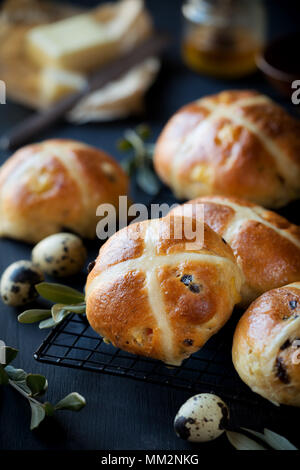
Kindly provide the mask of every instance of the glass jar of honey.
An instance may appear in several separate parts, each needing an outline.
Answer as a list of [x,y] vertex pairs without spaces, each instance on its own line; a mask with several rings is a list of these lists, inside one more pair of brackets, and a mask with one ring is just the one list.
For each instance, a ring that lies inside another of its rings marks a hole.
[[255,60],[264,43],[266,27],[265,22],[265,12],[262,0],[186,0],[182,8],[185,24],[182,47],[182,52],[185,63],[194,70],[221,78],[235,78],[244,76],[254,71],[256,67]]

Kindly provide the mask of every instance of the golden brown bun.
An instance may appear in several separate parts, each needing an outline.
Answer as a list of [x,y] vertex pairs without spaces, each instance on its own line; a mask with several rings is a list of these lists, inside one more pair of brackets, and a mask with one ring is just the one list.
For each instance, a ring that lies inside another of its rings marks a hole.
[[118,206],[118,196],[127,194],[128,184],[128,179],[121,167],[108,155],[102,151],[76,141],[55,139],[27,146],[19,150],[3,164],[0,170],[0,235],[35,243],[47,236],[66,229],[73,231],[84,237],[92,238],[96,237],[96,207],[102,203],[108,203]]
[[[166,217],[133,224],[112,236],[102,247],[93,269],[88,276],[86,288],[87,317],[92,328],[102,336],[110,340],[115,346],[132,353],[147,356],[161,360],[169,364],[178,365],[186,358],[203,346],[208,339],[222,327],[231,315],[233,307],[240,299],[239,292],[242,279],[232,251],[215,232],[205,225],[204,230],[204,247],[192,250],[186,248],[187,238],[179,239],[174,236],[174,227],[183,226],[183,218]],[[170,237],[166,240],[168,231],[170,221]],[[140,238],[135,239],[138,233]]]
[[235,332],[232,353],[233,361],[236,369],[242,380],[254,391],[276,404],[284,404],[296,406],[300,406],[300,303],[300,282],[270,291],[264,294],[253,303],[240,320]]
[[[238,263],[244,275],[244,282],[241,293],[242,297],[242,304],[246,306],[264,292],[296,281],[300,279],[300,227],[292,224],[284,218],[273,212],[241,199],[217,196],[198,198],[178,207],[171,212],[178,215],[183,214],[185,210],[191,210],[195,216],[196,204],[204,204],[204,222],[223,237],[232,248]],[[191,204],[191,208],[187,207]]]
[[189,199],[207,195],[220,195],[241,197],[267,207],[279,207],[300,196],[300,123],[291,117],[286,112],[267,97],[254,91],[226,91],[215,95],[201,99],[182,108],[170,119],[159,138],[155,152],[154,162],[157,173],[165,183],[171,187],[177,197]]

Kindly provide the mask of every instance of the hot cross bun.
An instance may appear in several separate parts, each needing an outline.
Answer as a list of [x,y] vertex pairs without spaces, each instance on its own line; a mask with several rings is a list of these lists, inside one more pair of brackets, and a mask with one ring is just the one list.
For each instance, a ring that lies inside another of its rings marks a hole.
[[276,404],[282,404],[300,406],[300,283],[298,282],[265,293],[253,303],[239,321],[234,337],[232,355],[235,367],[242,380],[254,391]]
[[171,216],[160,219],[149,220],[131,225],[115,234],[102,246],[95,264],[87,279],[86,290],[87,318],[93,329],[116,346],[129,352],[158,359],[168,364],[178,365],[186,358],[203,346],[208,339],[222,327],[231,315],[234,306],[239,300],[242,277],[231,249],[211,228],[204,224],[204,242],[202,247],[191,247],[186,244],[192,242],[185,237],[177,238],[175,227],[182,226],[184,218]]
[[242,297],[242,303],[245,307],[253,300],[266,291],[300,280],[300,227],[292,224],[284,218],[273,212],[241,199],[218,196],[198,198],[176,208],[171,213],[176,214],[184,214],[184,211],[189,210],[196,216],[196,205],[203,205],[204,213],[200,213],[204,218],[204,222],[221,235],[232,248],[238,264],[243,272],[244,280],[241,293]]
[[280,207],[292,200],[300,197],[300,123],[267,97],[254,91],[225,91],[216,95],[205,97],[182,108],[170,119],[159,138],[155,152],[154,162],[157,173],[165,183],[171,187],[177,197],[181,199],[189,199],[209,195],[217,195],[241,197],[266,207]]
[[66,229],[76,232],[83,237],[92,238],[96,237],[96,226],[97,222],[96,209],[101,203],[110,203],[117,207],[119,202],[119,195],[126,195],[128,188],[128,178],[118,163],[102,151],[77,141],[54,139],[35,144],[29,145],[19,150],[3,164],[0,170],[0,235],[23,240],[32,243],[36,243],[47,236]]

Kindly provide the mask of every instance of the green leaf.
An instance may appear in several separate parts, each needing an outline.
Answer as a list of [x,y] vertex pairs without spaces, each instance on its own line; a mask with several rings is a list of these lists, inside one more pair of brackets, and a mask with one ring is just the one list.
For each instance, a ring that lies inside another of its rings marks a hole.
[[32,412],[31,416],[31,420],[30,429],[32,430],[38,427],[40,424],[44,419],[46,415],[46,413],[43,405],[37,403],[30,400],[31,412]]
[[86,404],[86,402],[85,398],[76,392],[72,392],[74,393],[71,393],[61,400],[55,405],[55,410],[65,410],[78,411],[82,409]]
[[121,152],[125,152],[130,150],[134,147],[132,145],[127,139],[123,138],[124,139],[120,139],[117,143],[117,147]]
[[229,441],[237,450],[266,450],[266,449],[255,441],[242,434],[235,432],[230,431],[226,431],[226,434]]
[[290,443],[287,439],[280,435],[268,429],[264,429],[264,433],[266,440],[267,443],[273,448],[277,450],[298,450],[294,445]]
[[264,429],[264,434],[251,430],[252,429],[242,428],[244,429],[248,432],[252,434],[268,444],[271,447],[276,450],[298,450],[294,445],[289,442],[286,438],[268,429]]
[[136,178],[138,186],[145,192],[150,195],[153,196],[157,195],[160,190],[161,186],[160,182],[154,173],[150,168],[150,167],[143,166],[143,167],[138,168]]
[[[118,146],[121,151],[127,151],[131,150],[131,154],[127,159],[122,161],[121,165],[128,175],[131,176],[137,171],[137,179],[139,180],[138,184],[146,193],[153,195],[157,194],[157,193],[160,188],[160,183],[154,172],[151,170],[152,166],[154,150],[154,145],[145,142],[149,137],[151,133],[149,126],[142,124],[135,129],[136,130],[128,129],[124,132],[124,138],[118,142]],[[147,176],[143,174],[147,172]]]
[[84,294],[70,287],[59,284],[42,282],[36,285],[35,287],[37,291],[42,297],[55,303],[68,304],[76,304],[84,302],[85,298]]
[[86,309],[86,305],[84,304],[68,305],[60,304],[56,304],[52,307],[51,311],[53,320],[56,324],[60,323],[66,316],[72,313],[80,314],[84,314]]
[[29,310],[25,311],[18,316],[18,321],[21,323],[28,324],[37,322],[48,318],[51,317],[51,312],[50,310],[42,309],[31,309],[33,310]]
[[47,416],[52,416],[54,415],[55,409],[51,403],[47,402],[45,402],[44,405],[44,409]]
[[14,348],[5,346],[5,364],[7,365],[11,363],[16,357],[18,353],[18,350]]
[[70,311],[64,307],[66,306],[62,304],[56,304],[51,308],[52,317],[55,323],[56,324],[60,323],[64,318],[70,314]]
[[70,305],[66,305],[65,308],[66,309],[71,313],[81,314],[85,314],[86,312],[86,303],[82,303],[80,304]]
[[136,164],[136,160],[134,156],[126,159],[121,162],[121,165],[124,170],[127,174],[128,176],[132,176],[134,173],[137,165]]
[[33,397],[41,394],[45,392],[47,388],[48,384],[46,379],[44,376],[37,374],[28,374],[26,378],[26,384],[29,388]]
[[23,369],[17,369],[10,365],[7,365],[5,369],[8,374],[10,379],[16,382],[24,381],[24,380],[26,381],[27,374],[26,373]]
[[9,377],[7,373],[2,366],[1,368],[0,366],[0,385],[7,385],[9,382]]
[[55,326],[56,326],[56,324],[53,319],[52,316],[51,318],[44,320],[39,323],[39,329],[44,329],[51,328]]
[[6,366],[5,369],[11,381],[13,382],[20,388],[21,388],[28,396],[31,392],[30,388],[27,386],[26,379],[27,375],[25,371],[22,369],[15,369],[14,367],[10,366]]
[[136,131],[138,135],[139,135],[142,140],[147,140],[151,135],[151,130],[149,126],[145,124],[140,124],[142,125],[137,126]]
[[11,380],[20,388],[27,394],[30,394],[31,392],[30,388],[28,387],[26,382],[27,374],[24,370],[20,369],[17,369],[10,365],[7,365],[5,369],[10,379]]

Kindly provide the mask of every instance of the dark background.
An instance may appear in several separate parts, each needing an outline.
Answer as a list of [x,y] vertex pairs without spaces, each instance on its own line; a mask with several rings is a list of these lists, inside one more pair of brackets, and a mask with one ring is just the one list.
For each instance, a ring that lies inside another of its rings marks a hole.
[[[30,372],[41,373],[47,376],[49,383],[47,400],[54,402],[71,391],[77,391],[87,398],[87,407],[78,414],[63,412],[43,424],[38,431],[29,431],[30,411],[26,401],[14,391],[5,386],[0,389],[0,449],[96,449],[100,450],[151,449],[179,450],[188,449],[195,451],[211,450],[215,448],[231,449],[224,436],[212,443],[199,445],[189,444],[177,438],[172,429],[173,418],[181,404],[189,397],[190,393],[115,377],[38,364],[33,358],[33,353],[46,335],[46,331],[40,331],[36,325],[21,325],[17,323],[15,310],[1,304],[0,317],[0,337],[9,345],[19,348],[21,352],[14,364]],[[181,16],[181,0],[147,0],[147,4],[154,17],[156,26],[172,34],[173,44],[165,55],[159,79],[148,94],[145,117],[141,118],[102,124],[97,123],[74,127],[65,122],[39,138],[64,137],[78,139],[106,150],[117,158],[121,158],[114,144],[126,128],[134,126],[143,120],[151,125],[155,138],[171,114],[184,104],[205,95],[230,88],[255,88],[271,96],[296,114],[298,110],[275,93],[259,73],[240,81],[225,81],[202,77],[188,70],[180,61],[179,44],[182,23]],[[257,429],[268,427],[290,438],[296,445],[300,445],[298,421],[300,417],[300,410],[286,407],[276,407],[265,402],[265,406],[253,408],[231,402],[232,425],[250,427]],[[299,29],[299,1],[282,0],[266,1],[269,22],[268,33],[269,38]],[[7,240],[0,240],[0,273],[11,263],[20,259],[29,259],[31,248],[24,244]],[[0,134],[30,114],[29,110],[15,104],[9,103],[0,107]],[[97,5],[99,1],[74,1],[73,3],[89,6]],[[99,247],[94,244],[91,248],[90,258]],[[2,163],[10,154],[1,153],[0,158]]]

